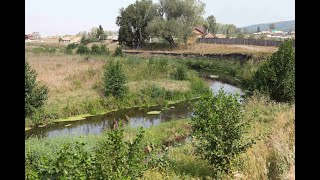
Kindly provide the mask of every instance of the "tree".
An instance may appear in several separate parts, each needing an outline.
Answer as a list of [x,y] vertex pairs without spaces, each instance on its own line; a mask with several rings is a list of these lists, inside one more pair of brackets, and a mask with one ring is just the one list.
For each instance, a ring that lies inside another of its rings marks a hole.
[[146,26],[147,28],[149,22],[156,16],[156,9],[154,5],[151,0],[140,0],[142,1],[137,1],[133,4],[129,5],[125,10],[124,8],[120,9],[120,14],[117,18],[116,22],[119,27],[119,43],[131,47],[140,48],[140,47],[145,41],[149,36],[149,35],[146,31]]
[[221,179],[221,175],[225,173],[229,173],[237,156],[247,150],[253,143],[253,141],[245,138],[245,133],[249,125],[249,122],[243,118],[243,108],[236,95],[227,95],[221,88],[216,96],[215,94],[211,93],[202,97],[200,102],[196,106],[194,114],[191,120],[192,130],[192,134],[195,140],[196,154],[206,160],[212,165],[215,179]]
[[209,32],[213,33],[211,34],[216,34],[216,20],[214,16],[212,15],[210,16],[208,16],[206,20],[208,25],[208,28]]
[[126,81],[126,77],[122,69],[122,67],[118,60],[115,64],[113,60],[106,66],[106,69],[104,75],[104,81],[105,85],[104,90],[105,95],[107,96],[111,95],[117,98],[121,98],[125,95],[127,88],[125,85]]
[[175,47],[175,42],[174,38],[186,42],[188,37],[192,35],[192,28],[203,20],[202,16],[204,12],[204,3],[196,0],[160,0],[160,3],[156,5],[157,7],[158,17],[149,23],[147,29],[151,36],[159,36],[166,40],[172,47]]
[[253,81],[251,90],[257,89],[259,91],[263,93],[269,94],[271,99],[281,102],[290,102],[294,101],[295,95],[295,53],[291,43],[294,43],[290,40],[286,40],[285,42],[281,44],[277,52],[276,52],[268,59],[266,63],[261,66],[254,75],[252,81]]
[[26,61],[25,63],[25,116],[31,116],[35,111],[43,106],[48,97],[48,89],[46,86],[42,86],[36,81],[37,75],[35,69],[34,71]]
[[101,25],[99,25],[99,27],[96,31],[96,38],[100,39],[98,40],[102,40],[106,39],[106,35]]
[[261,32],[260,27],[261,26],[258,26],[257,30],[257,34],[259,32]]
[[229,38],[235,34],[236,30],[236,26],[232,24],[226,24],[225,26],[225,30],[226,38]]
[[269,29],[271,30],[275,29],[275,25],[276,24],[272,23],[268,25]]

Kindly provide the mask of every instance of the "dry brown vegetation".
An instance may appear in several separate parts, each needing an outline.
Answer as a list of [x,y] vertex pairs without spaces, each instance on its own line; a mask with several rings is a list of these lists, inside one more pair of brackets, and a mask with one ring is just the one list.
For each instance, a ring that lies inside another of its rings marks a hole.
[[[193,45],[184,46],[180,46],[173,49],[169,48],[165,48],[157,50],[156,52],[167,51],[181,53],[215,53],[219,54],[236,53],[244,53],[261,54],[265,53],[267,54],[276,52],[278,48],[276,47],[268,46],[264,46],[244,45],[235,45],[215,44],[197,43]],[[149,51],[139,50],[126,50],[129,51],[140,51],[147,52]]]

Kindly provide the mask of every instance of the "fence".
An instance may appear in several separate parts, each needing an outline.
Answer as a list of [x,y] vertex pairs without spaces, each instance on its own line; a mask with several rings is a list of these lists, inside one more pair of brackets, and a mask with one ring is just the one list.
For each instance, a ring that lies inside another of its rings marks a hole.
[[[198,42],[202,43],[219,44],[237,44],[250,45],[267,46],[278,46],[284,42],[282,41],[269,40],[253,39],[241,39],[237,38],[233,39],[221,38],[200,38],[199,37]],[[295,46],[295,42],[293,39],[293,47]]]

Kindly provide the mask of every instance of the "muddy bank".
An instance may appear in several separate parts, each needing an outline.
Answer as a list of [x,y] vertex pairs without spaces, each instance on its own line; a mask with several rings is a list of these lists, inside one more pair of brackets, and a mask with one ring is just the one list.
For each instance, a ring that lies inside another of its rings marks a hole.
[[203,54],[197,53],[186,53],[168,52],[164,52],[146,51],[138,51],[124,50],[123,52],[127,54],[141,54],[160,55],[165,55],[179,57],[199,58],[206,58],[225,59],[237,59],[241,61],[245,61],[251,58],[252,56],[251,54],[239,53],[220,54],[212,53]]

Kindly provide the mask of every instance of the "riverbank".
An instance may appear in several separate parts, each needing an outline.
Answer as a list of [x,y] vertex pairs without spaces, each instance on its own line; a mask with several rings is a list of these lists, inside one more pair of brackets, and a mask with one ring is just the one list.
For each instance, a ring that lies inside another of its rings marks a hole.
[[[108,56],[93,56],[67,55],[60,52],[50,54],[44,53],[36,54],[29,50],[26,54],[26,59],[34,70],[36,70],[40,84],[46,85],[49,89],[49,98],[47,103],[41,110],[37,111],[33,117],[26,119],[26,127],[44,126],[51,123],[55,120],[59,119],[58,121],[83,119],[85,117],[76,117],[83,115],[94,115],[125,108],[159,105],[165,106],[169,104],[198,97],[204,93],[209,91],[209,87],[203,81],[194,70],[186,69],[184,71],[186,78],[183,80],[176,80],[173,76],[176,71],[176,67],[183,65],[176,61],[171,61],[170,57],[165,58],[163,57],[143,58],[135,56],[116,57]],[[123,99],[118,99],[111,96],[106,98],[103,94],[103,74],[107,63],[113,59],[120,62],[127,77],[127,82],[128,92]]]
[[[294,164],[294,140],[295,142],[294,129],[294,105],[290,105],[285,103],[276,103],[263,96],[255,95],[246,101],[245,105],[244,118],[250,120],[251,126],[247,136],[256,139],[256,144],[240,157],[241,166],[235,168],[236,170],[223,179],[232,179],[234,174],[240,175],[245,179],[273,179],[285,175]],[[178,119],[145,129],[145,135],[143,141],[147,144],[151,144],[156,147],[163,145],[170,145],[168,153],[167,167],[158,166],[146,171],[142,179],[188,179],[207,178],[211,179],[211,170],[207,162],[195,156],[191,139],[187,138],[191,131],[189,123],[190,119]],[[69,144],[72,148],[79,141],[86,144],[86,148],[89,152],[100,142],[107,138],[106,132],[100,135],[74,136],[65,136],[54,138],[30,138],[26,140],[26,175],[35,174],[39,173],[37,169],[41,167],[55,167],[49,163],[54,161],[58,152],[64,145]],[[137,128],[127,127],[125,130],[125,138],[128,140],[134,136],[137,132]],[[41,157],[45,157],[48,161],[42,162]],[[72,150],[77,153],[77,148]]]

